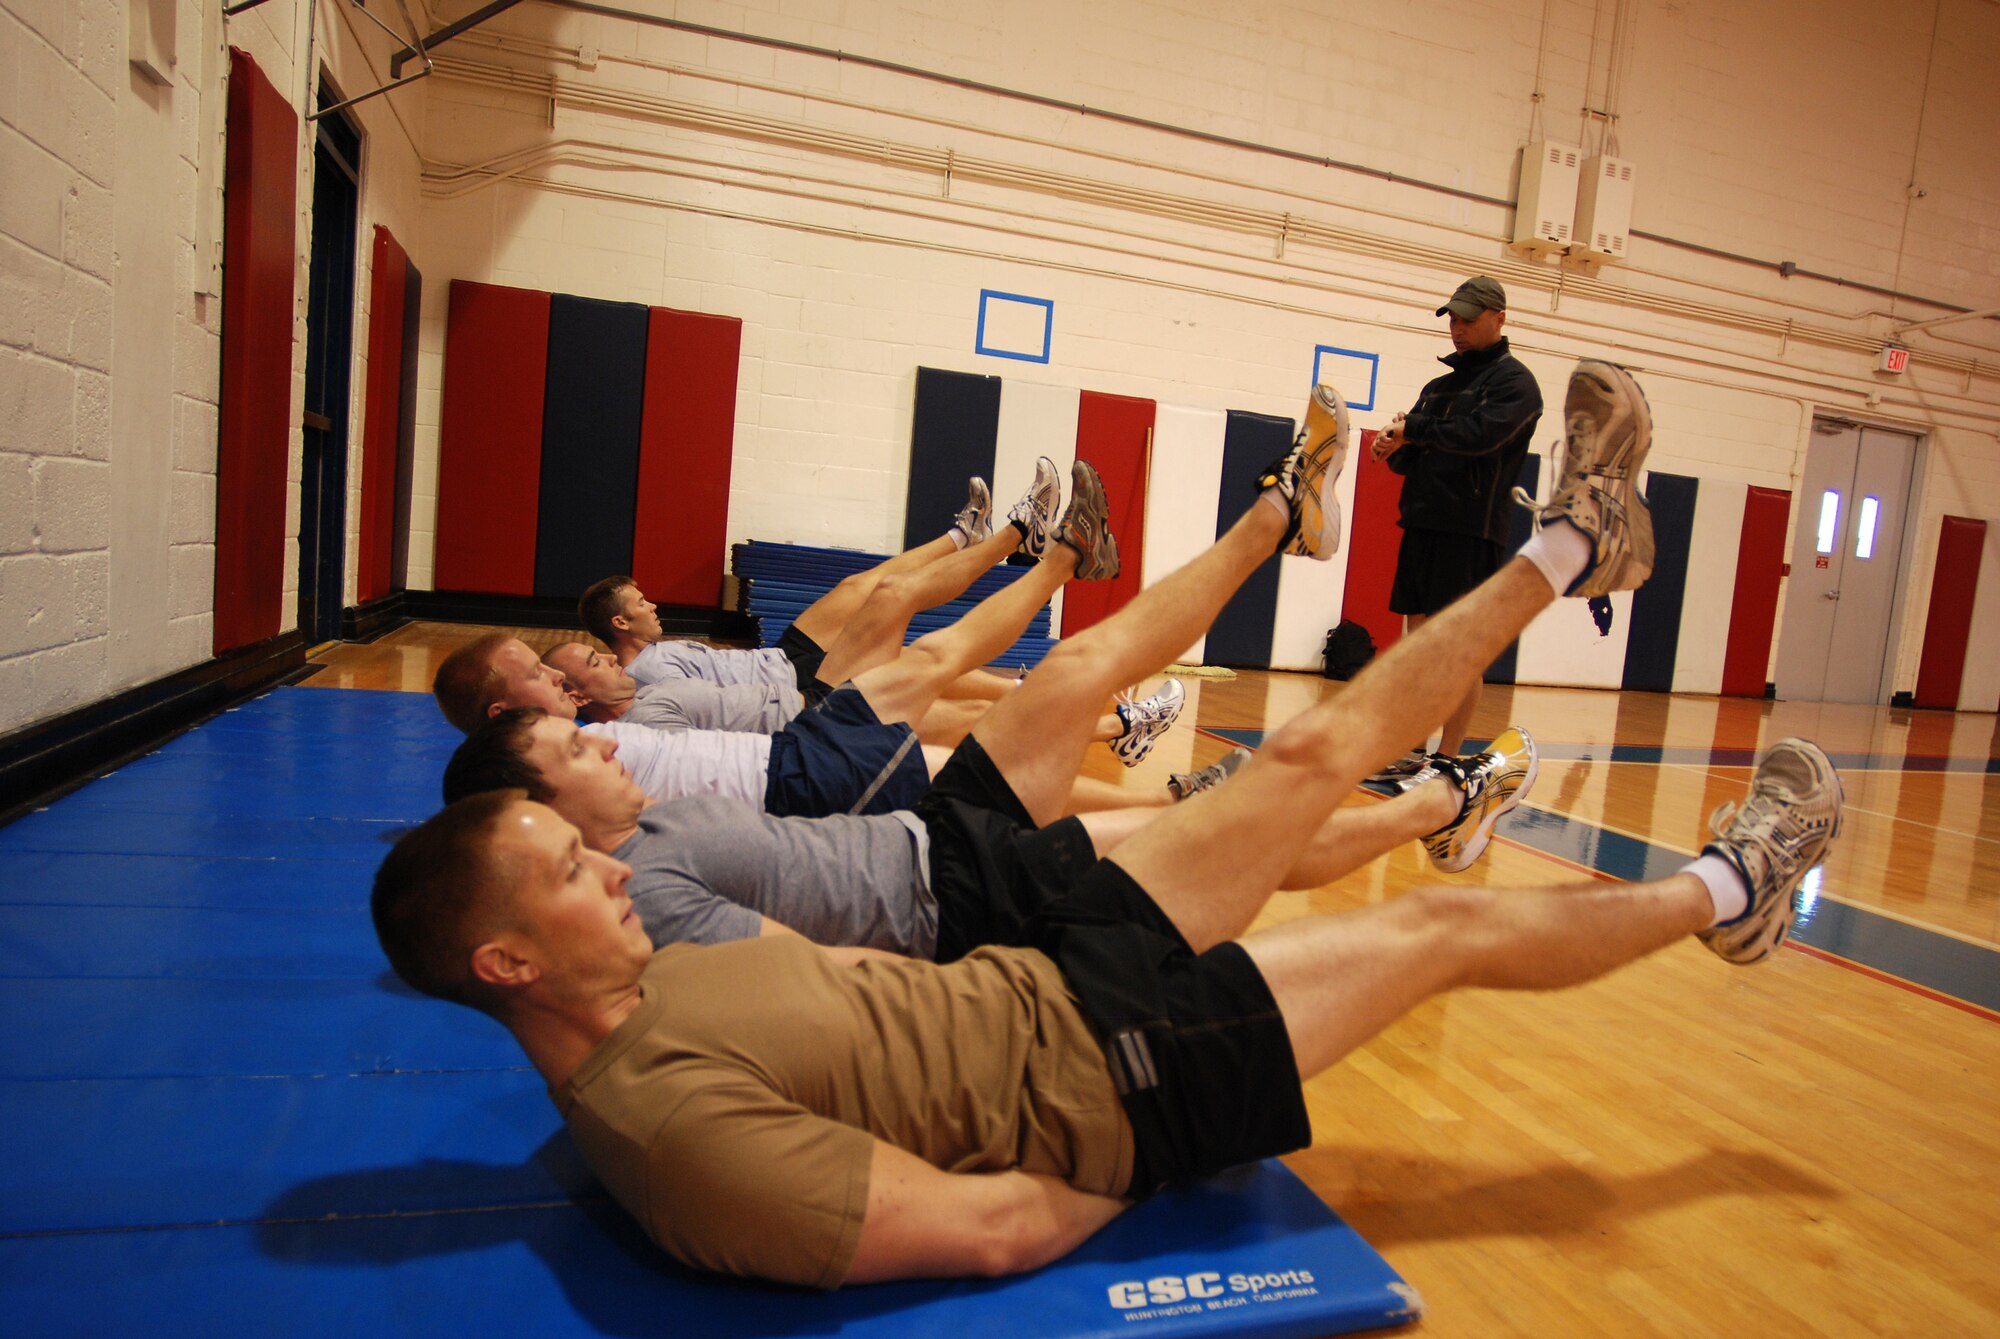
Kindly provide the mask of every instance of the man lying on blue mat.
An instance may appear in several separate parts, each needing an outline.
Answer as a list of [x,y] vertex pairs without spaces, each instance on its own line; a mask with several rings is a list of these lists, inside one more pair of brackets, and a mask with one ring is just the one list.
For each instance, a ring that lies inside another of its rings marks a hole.
[[[655,607],[629,575],[611,576],[592,584],[578,600],[581,626],[610,648],[614,658],[641,686],[681,680],[704,680],[724,685],[758,683],[800,691],[808,705],[816,703],[867,665],[844,662],[837,641],[852,627],[866,631],[870,617],[879,615],[883,602],[871,599],[884,582],[893,583],[956,551],[1015,536],[1021,552],[1039,559],[1061,508],[1060,475],[1051,459],[1037,459],[1033,481],[997,534],[992,529],[990,492],[983,479],[971,478],[967,503],[945,535],[842,579],[799,614],[773,647],[745,650],[710,647],[690,640],[666,638]],[[977,669],[946,690],[945,697],[995,700],[1016,682]],[[1003,547],[995,561],[1014,551]]]
[[[764,684],[725,686],[698,681],[669,679],[642,685],[609,655],[581,642],[560,643],[542,654],[542,663],[562,675],[564,689],[576,708],[575,719],[586,724],[617,723],[666,730],[710,729],[748,733],[775,733],[800,714],[785,707],[777,691]],[[1127,766],[1135,766],[1147,756],[1157,738],[1177,717],[1185,689],[1171,679],[1159,695],[1143,701],[1121,693],[1114,710],[1100,716],[1094,739],[1107,743]],[[916,728],[921,742],[949,749],[961,741],[989,705],[980,699],[947,699],[941,696],[923,715]],[[716,696],[726,705],[712,714],[689,709],[688,688]],[[905,627],[884,629],[890,653],[881,663],[900,655]],[[942,689],[947,693],[966,679],[963,674]],[[837,645],[844,646],[853,638],[846,634]]]
[[[994,888],[996,918],[1024,910],[1015,947],[983,947],[948,965],[815,946],[793,934],[654,951],[626,895],[628,873],[547,808],[502,792],[459,802],[402,840],[378,872],[372,912],[389,961],[413,987],[487,1011],[508,1026],[547,1082],[580,1148],[609,1188],[665,1250],[700,1267],[825,1287],[890,1278],[1008,1273],[1057,1259],[1150,1190],[1301,1146],[1311,1137],[1299,1085],[1431,995],[1460,986],[1541,990],[1581,983],[1693,933],[1732,963],[1767,958],[1790,931],[1794,890],[1839,828],[1840,782],[1814,745],[1782,740],[1764,757],[1742,806],[1712,819],[1716,838],[1685,870],[1654,882],[1537,889],[1425,888],[1381,904],[1244,934],[1278,880],[1357,781],[1408,746],[1552,600],[1637,587],[1652,567],[1650,520],[1633,484],[1650,436],[1644,398],[1622,369],[1586,361],[1570,381],[1564,478],[1522,554],[1335,694],[1279,729],[1233,779],[1161,814],[1055,894]],[[1184,649],[1273,548],[1322,549],[1342,433],[1319,444],[1310,429],[1259,502],[1215,547],[1088,632],[1067,640],[979,724],[940,780],[934,807],[1013,811],[1021,828],[1054,821],[1100,695]]]
[[[661,642],[684,667],[705,672],[654,676],[648,694],[665,712],[661,724],[679,728],[741,730],[746,720],[768,720],[765,731],[779,730],[808,705],[817,705],[857,671],[892,657],[910,620],[925,607],[957,598],[982,574],[1018,551],[1041,558],[1062,497],[1046,459],[1038,467],[1036,483],[996,532],[991,523],[990,495],[982,479],[969,480],[969,501],[946,534],[846,579],[801,614],[800,621],[828,640],[830,651],[802,633],[784,647],[750,651],[708,647],[688,641]],[[549,690],[563,688],[560,671],[537,665],[523,642],[491,633],[457,649],[442,662],[434,678],[433,693],[447,719],[468,734],[481,720],[513,706],[538,705],[554,711]],[[954,744],[978,712],[953,705],[939,705],[937,731]],[[647,604],[649,627],[658,630],[657,614]],[[884,645],[891,628],[897,639]],[[1013,682],[985,675],[996,684]]]
[[[945,687],[1013,642],[1051,595],[1071,578],[1110,578],[1119,570],[1116,546],[1107,529],[1105,494],[1092,466],[1079,460],[1073,469],[1074,493],[1057,538],[1022,576],[982,601],[956,623],[903,647],[902,630],[916,610],[957,596],[992,562],[973,547],[881,585],[876,603],[893,600],[901,618],[851,625],[837,644],[844,662],[858,668],[853,681],[773,734],[692,730],[671,732],[614,722],[585,726],[590,734],[609,736],[638,786],[656,801],[711,794],[775,815],[881,814],[907,808],[923,795],[948,752],[921,746],[913,725],[928,716]],[[461,752],[473,758],[487,749],[477,736],[492,729],[489,717],[519,707],[536,707],[564,721],[576,716],[576,700],[565,679],[516,638],[491,633],[454,653],[440,669],[433,690],[449,719],[476,727]],[[1182,695],[1177,684],[1152,699],[1121,703],[1114,746],[1136,762],[1177,716]],[[1088,778],[1076,779],[1070,801],[1077,811],[1170,803],[1167,792],[1146,793]]]

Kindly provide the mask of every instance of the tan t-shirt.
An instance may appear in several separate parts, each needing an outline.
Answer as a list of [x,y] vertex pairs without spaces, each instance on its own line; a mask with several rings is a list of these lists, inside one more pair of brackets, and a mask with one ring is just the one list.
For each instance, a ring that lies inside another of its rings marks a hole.
[[643,974],[641,1005],[553,1095],[585,1157],[613,1194],[667,1253],[701,1268],[828,1288],[844,1280],[860,1237],[875,1137],[950,1172],[1028,1171],[1059,1176],[1086,1192],[1120,1196],[1132,1179],[1133,1137],[1098,1045],[1051,961],[1033,950],[985,948],[949,966],[898,958],[840,967],[802,937],[774,936],[709,947],[674,945],[659,950]]

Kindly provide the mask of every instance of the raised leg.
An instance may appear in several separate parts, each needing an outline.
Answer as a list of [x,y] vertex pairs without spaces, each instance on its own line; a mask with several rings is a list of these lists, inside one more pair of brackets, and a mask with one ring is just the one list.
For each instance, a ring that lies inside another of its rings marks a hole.
[[1015,691],[996,705],[972,731],[1036,821],[1047,822],[1061,815],[1087,745],[1099,727],[1104,702],[1117,689],[1152,676],[1185,650],[1202,634],[1246,577],[1274,553],[1289,525],[1285,515],[1258,502],[1208,551],[1141,593],[1111,617],[1077,635],[1063,639]]
[[830,685],[840,685],[898,657],[911,619],[920,612],[958,597],[985,573],[1017,549],[1020,535],[1010,526],[1004,526],[984,540],[960,550],[954,549],[926,564],[882,575],[830,644],[818,676]]
[[1713,915],[1709,894],[1698,878],[1685,873],[1641,885],[1600,882],[1536,889],[1435,886],[1353,912],[1305,918],[1250,935],[1240,941],[1268,983],[1287,1024],[1301,1076],[1321,1072],[1430,996],[1461,986],[1521,990],[1550,990],[1581,984],[1705,928]]

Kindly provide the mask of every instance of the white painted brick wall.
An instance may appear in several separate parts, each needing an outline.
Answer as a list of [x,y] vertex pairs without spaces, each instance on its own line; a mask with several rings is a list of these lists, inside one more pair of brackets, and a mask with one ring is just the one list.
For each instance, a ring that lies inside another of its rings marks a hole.
[[[1295,412],[1315,342],[1371,349],[1384,361],[1373,427],[1410,401],[1444,343],[1430,308],[1464,272],[1496,267],[1514,279],[1516,339],[1553,401],[1570,358],[1601,349],[1643,368],[1660,423],[1656,467],[1783,488],[1797,475],[1802,423],[1814,407],[1876,414],[1932,437],[1896,686],[1912,681],[1936,518],[1948,511],[2000,519],[2000,395],[1991,379],[1922,366],[1925,348],[2000,362],[1990,324],[1917,336],[1918,366],[1902,383],[1878,381],[1864,352],[1636,309],[1505,269],[1507,209],[863,67],[527,5],[482,30],[603,50],[598,70],[564,78],[1160,191],[1194,202],[1282,210],[1379,239],[1360,251],[1272,238],[991,183],[956,182],[790,143],[738,138],[565,105],[551,130],[544,101],[437,79],[356,108],[366,134],[350,438],[347,599],[354,599],[372,224],[387,223],[424,274],[411,555],[412,584],[430,582],[444,315],[450,279],[465,278],[733,314],[745,322],[730,536],[887,546],[899,532],[914,367],[924,363],[1217,408]],[[0,0],[0,41],[14,73],[0,88],[0,342],[0,564],[42,597],[31,636],[0,608],[0,730],[125,685],[87,613],[85,566],[150,560],[104,526],[96,477],[122,468],[112,429],[115,218],[130,207],[170,222],[177,236],[176,315],[155,346],[171,363],[164,563],[172,593],[155,626],[130,629],[188,664],[205,656],[213,557],[213,482],[219,303],[194,296],[200,117],[199,11],[181,5],[183,65],[169,112],[178,159],[171,184],[141,199],[120,190],[118,98],[127,95],[122,6],[111,0]],[[1929,31],[1909,17],[1851,0],[1754,6],[1686,0],[1631,8],[1633,45],[1622,67],[1620,148],[1642,171],[1634,222],[1642,229],[1975,306],[2000,305],[2000,169],[1989,145],[2000,102],[1981,53],[2000,49],[2000,6],[1949,4],[1919,136]],[[806,42],[1436,181],[1485,196],[1509,197],[1528,124],[1544,7],[1524,0],[1404,0],[1362,11],[1266,0],[1225,10],[1176,0],[962,6],[938,0],[692,0],[674,11],[687,20]],[[1871,339],[1936,310],[1730,263],[1639,240],[1618,284]],[[503,184],[449,202],[419,195],[419,152],[437,164],[474,163],[563,136],[613,141],[702,160],[638,173],[555,165],[529,173],[632,199],[603,199]],[[1041,367],[972,354],[980,287],[1046,295],[1057,303],[1053,362]],[[1542,73],[1544,131],[1573,139],[1591,52],[1591,4],[1550,0]],[[263,6],[229,22],[228,34],[299,104],[312,83],[303,7]],[[319,4],[316,55],[351,92],[371,85],[387,49],[340,4]],[[615,60],[619,52],[695,67],[713,78],[674,78]],[[301,280],[311,170],[301,153]],[[474,33],[454,55],[496,60]]]

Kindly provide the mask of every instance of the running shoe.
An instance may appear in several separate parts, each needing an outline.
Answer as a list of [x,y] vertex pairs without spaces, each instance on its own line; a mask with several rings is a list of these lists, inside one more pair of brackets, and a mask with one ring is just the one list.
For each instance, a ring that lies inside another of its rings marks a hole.
[[1168,730],[1179,716],[1185,701],[1185,689],[1179,680],[1168,679],[1156,693],[1144,699],[1133,699],[1129,693],[1120,693],[1116,705],[1116,713],[1125,727],[1124,733],[1110,741],[1111,750],[1128,768],[1136,766],[1149,754],[1158,738]]
[[1514,489],[1515,500],[1535,513],[1537,529],[1553,520],[1567,521],[1594,542],[1591,563],[1565,594],[1591,598],[1640,586],[1651,573],[1656,553],[1649,508],[1636,486],[1650,443],[1650,410],[1640,386],[1625,369],[1607,362],[1585,359],[1573,371],[1566,398],[1563,473],[1550,503],[1540,506],[1520,487]]
[[1077,460],[1072,467],[1071,499],[1055,538],[1075,550],[1080,557],[1075,577],[1082,580],[1115,579],[1120,573],[1117,543],[1108,526],[1108,504],[1100,478],[1094,468],[1085,460]]
[[1176,802],[1183,801],[1196,794],[1219,785],[1235,773],[1251,756],[1250,749],[1238,747],[1217,762],[1191,773],[1174,773],[1168,778],[1167,786]]
[[1760,761],[1743,803],[1725,802],[1711,815],[1710,830],[1717,839],[1702,850],[1728,859],[1741,874],[1750,895],[1748,910],[1738,917],[1700,932],[1698,937],[1715,953],[1734,964],[1748,965],[1767,959],[1789,936],[1797,915],[1796,892],[1806,873],[1821,861],[1840,827],[1844,793],[1838,774],[1824,752],[1808,741],[1789,737],[1776,742]]
[[1275,489],[1289,506],[1290,524],[1278,552],[1328,561],[1338,551],[1341,539],[1341,515],[1334,488],[1345,460],[1348,446],[1348,411],[1343,399],[1332,386],[1316,385],[1290,452],[1264,470],[1258,478],[1259,489]]
[[1023,532],[1021,551],[1036,559],[1042,558],[1059,517],[1062,499],[1059,472],[1050,457],[1039,457],[1036,462],[1033,482],[1025,494],[1009,512],[1008,519]]
[[1453,778],[1463,794],[1461,813],[1453,820],[1421,840],[1436,868],[1448,872],[1461,872],[1476,862],[1486,849],[1497,821],[1517,806],[1535,781],[1539,767],[1536,747],[1530,735],[1518,727],[1508,727],[1480,754],[1457,759],[1440,755],[1433,761],[1440,772]]
[[964,535],[967,546],[980,544],[992,534],[991,515],[992,508],[990,491],[984,479],[974,476],[968,480],[968,494],[966,506],[954,517],[954,526]]

